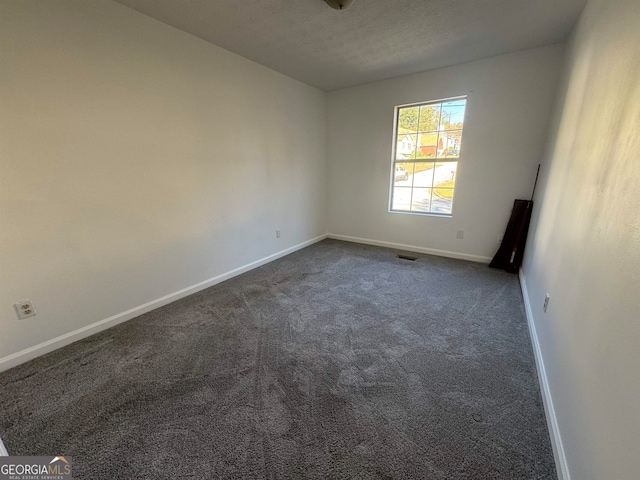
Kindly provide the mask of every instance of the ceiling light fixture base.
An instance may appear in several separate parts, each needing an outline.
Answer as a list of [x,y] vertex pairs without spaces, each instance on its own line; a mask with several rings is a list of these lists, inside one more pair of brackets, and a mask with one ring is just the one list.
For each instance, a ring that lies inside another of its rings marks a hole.
[[346,8],[351,4],[353,0],[324,0],[329,6],[335,9],[342,10]]

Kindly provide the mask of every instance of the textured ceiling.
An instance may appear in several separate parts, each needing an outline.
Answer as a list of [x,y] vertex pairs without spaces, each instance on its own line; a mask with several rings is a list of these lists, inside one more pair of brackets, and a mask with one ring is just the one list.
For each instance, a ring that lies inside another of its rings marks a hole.
[[326,91],[352,86],[563,41],[567,38],[584,5],[586,0],[355,0],[345,11],[334,10],[321,0],[115,0],[124,5],[296,79]]

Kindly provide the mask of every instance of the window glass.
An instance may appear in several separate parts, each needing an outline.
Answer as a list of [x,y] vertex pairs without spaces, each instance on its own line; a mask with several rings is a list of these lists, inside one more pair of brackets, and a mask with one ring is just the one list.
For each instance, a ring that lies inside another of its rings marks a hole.
[[453,205],[458,162],[461,158],[462,136],[466,103],[466,96],[449,100],[430,102],[396,108],[397,115],[391,193],[391,211],[427,214],[452,215]]

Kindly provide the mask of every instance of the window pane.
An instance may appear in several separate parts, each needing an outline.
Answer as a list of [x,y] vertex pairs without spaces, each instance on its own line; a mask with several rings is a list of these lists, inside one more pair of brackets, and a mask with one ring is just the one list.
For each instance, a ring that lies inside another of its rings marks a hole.
[[431,162],[420,162],[416,164],[413,179],[413,187],[433,187],[433,179],[435,163]]
[[410,211],[412,187],[394,187],[392,206],[392,210],[399,210]]
[[418,128],[419,107],[408,107],[400,108],[398,114],[398,133],[413,133],[417,132]]
[[439,128],[440,130],[461,129],[463,128],[465,105],[458,102],[447,102],[443,104],[440,124]]
[[438,196],[434,192],[433,199],[431,205],[431,213],[444,214],[452,214],[452,204],[453,196],[451,199]]
[[424,105],[420,107],[418,131],[421,132],[427,132],[431,131],[438,130],[440,121],[441,109],[441,104],[433,104],[431,105]]
[[410,162],[397,162],[394,167],[394,186],[407,187],[405,186],[412,187],[412,182],[414,170],[414,163]]
[[433,170],[433,186],[437,188],[455,188],[456,184],[456,173],[458,169],[458,162],[441,162],[435,164],[435,168]]
[[431,188],[414,188],[413,193],[411,207],[411,211],[415,211],[419,212],[428,213],[431,211]]
[[438,152],[437,148],[438,142],[438,132],[427,132],[425,133],[421,133],[417,135],[417,158],[435,158]]
[[438,158],[458,158],[460,153],[461,140],[462,136],[462,130],[454,130],[452,131],[440,132],[439,139]]
[[434,184],[433,195],[431,205],[431,213],[451,214],[457,168],[457,162],[442,162],[435,164],[434,172]]
[[396,160],[402,160],[415,158],[417,135],[415,134],[400,133],[397,137],[396,152]]

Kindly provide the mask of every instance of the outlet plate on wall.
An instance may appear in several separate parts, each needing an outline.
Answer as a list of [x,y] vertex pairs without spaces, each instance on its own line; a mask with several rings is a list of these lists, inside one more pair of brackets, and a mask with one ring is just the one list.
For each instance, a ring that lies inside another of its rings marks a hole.
[[27,299],[17,303],[14,306],[19,319],[24,319],[30,317],[35,316],[37,313],[31,300]]

